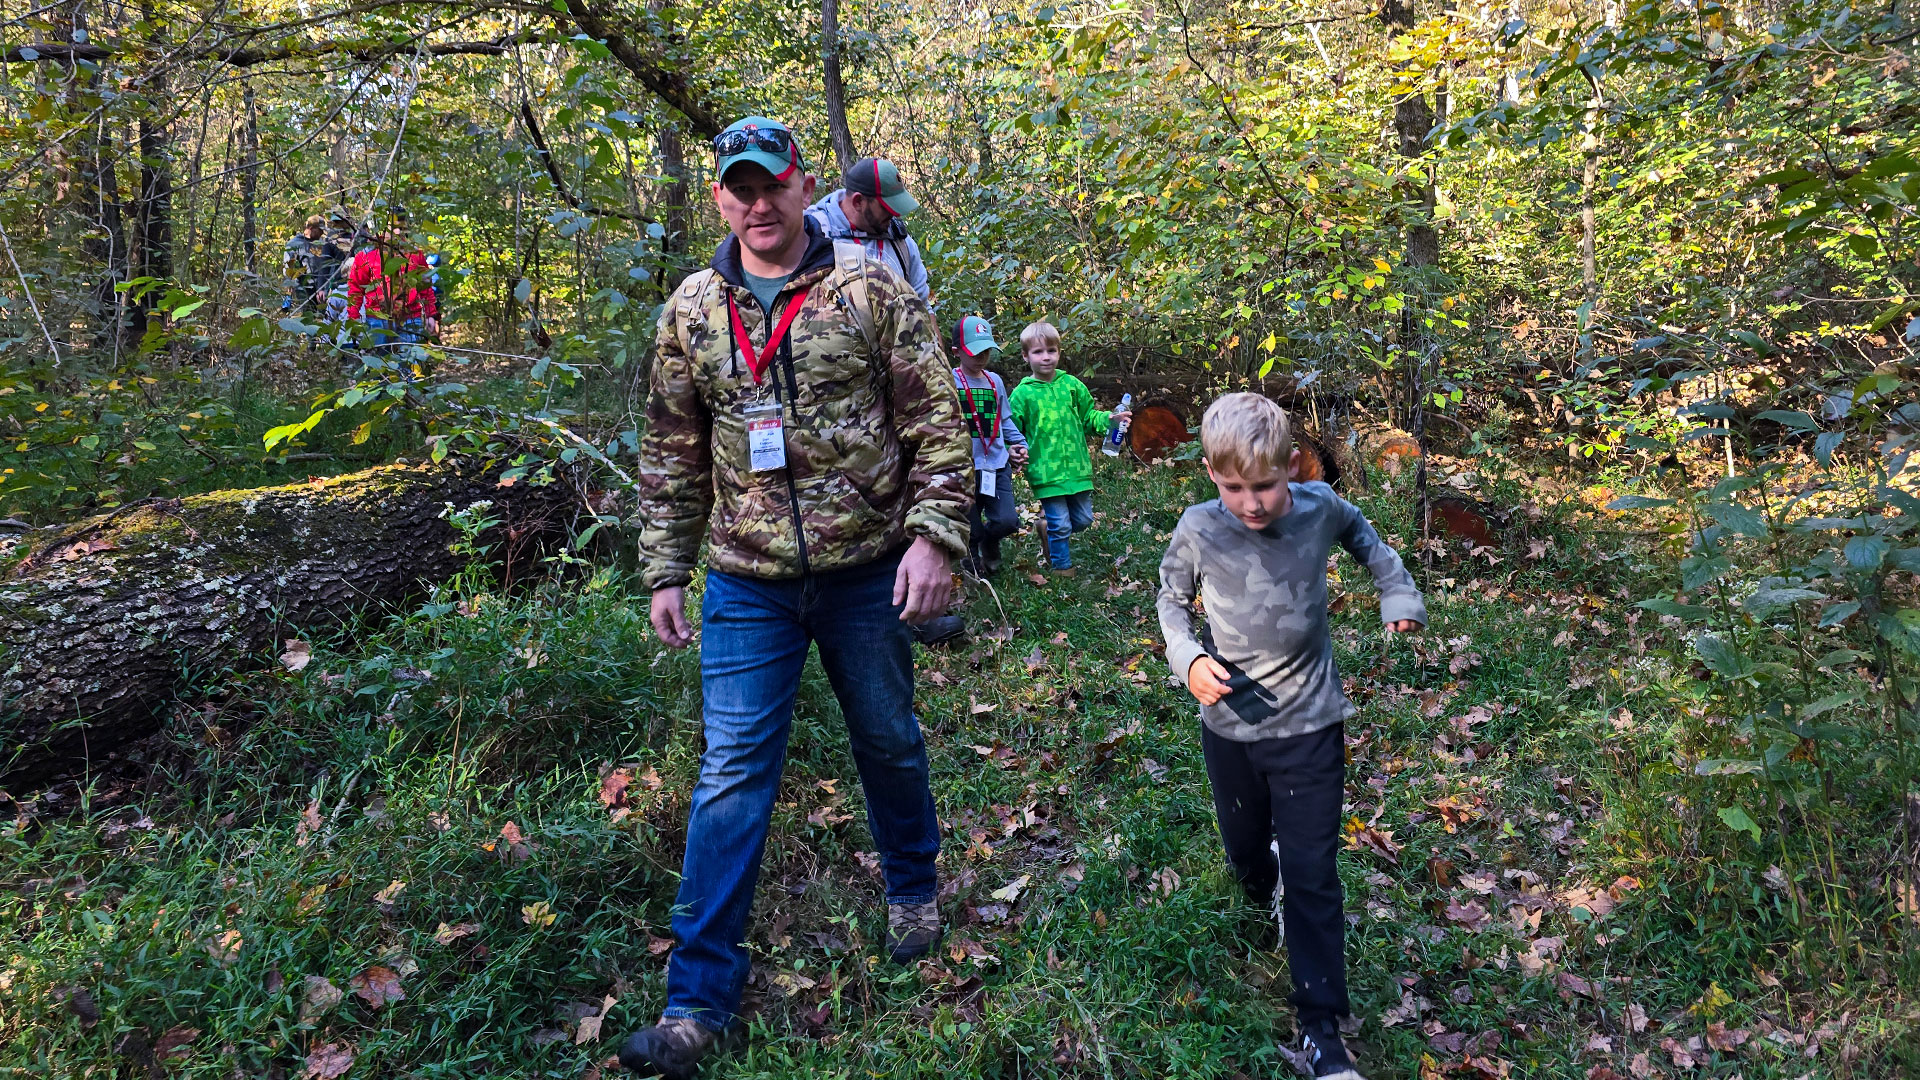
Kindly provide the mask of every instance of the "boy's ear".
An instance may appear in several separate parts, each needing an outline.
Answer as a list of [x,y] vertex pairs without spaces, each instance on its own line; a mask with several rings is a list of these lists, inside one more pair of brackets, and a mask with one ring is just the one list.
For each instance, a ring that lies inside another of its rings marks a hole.
[[1288,460],[1287,471],[1287,477],[1290,482],[1298,480],[1301,472],[1302,455],[1300,448],[1296,447],[1291,450]]

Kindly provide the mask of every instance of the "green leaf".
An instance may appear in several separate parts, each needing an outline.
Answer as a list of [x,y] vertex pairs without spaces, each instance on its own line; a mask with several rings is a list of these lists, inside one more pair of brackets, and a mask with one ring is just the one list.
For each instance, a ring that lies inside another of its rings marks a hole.
[[1879,567],[1890,546],[1884,538],[1877,536],[1858,536],[1849,539],[1843,547],[1843,553],[1849,564],[1855,568],[1870,571]]
[[1826,594],[1803,588],[1760,588],[1743,601],[1743,605],[1755,618],[1761,618],[1780,608],[1804,601],[1826,599]]
[[1704,759],[1695,765],[1694,773],[1701,776],[1758,774],[1764,772],[1764,763],[1758,760],[1742,759]]
[[1860,602],[1844,602],[1826,607],[1822,612],[1818,624],[1819,628],[1831,627],[1842,623],[1860,610],[1861,606]]
[[1846,243],[1848,247],[1854,254],[1863,258],[1872,258],[1879,253],[1879,243],[1872,235],[1859,233],[1848,235]]
[[1736,805],[1719,809],[1717,813],[1720,819],[1729,827],[1736,831],[1749,833],[1755,842],[1761,841],[1762,835],[1760,828],[1744,809]]
[[303,335],[311,335],[317,332],[317,327],[308,324],[297,318],[290,317],[280,319],[277,324],[280,329],[288,333]]
[[1814,178],[1814,174],[1806,170],[1798,168],[1791,168],[1765,174],[1756,178],[1752,183],[1756,186],[1788,186]]
[[1837,449],[1844,439],[1844,432],[1823,432],[1816,437],[1814,451],[1817,459],[1823,467],[1831,467],[1833,451]]
[[515,300],[521,303],[526,303],[530,297],[532,290],[532,283],[529,279],[521,278],[512,292]]
[[1769,410],[1758,414],[1757,419],[1769,420],[1805,431],[1814,431],[1820,429],[1818,424],[1808,413],[1797,411]]
[[1668,615],[1691,621],[1706,618],[1712,614],[1711,609],[1701,605],[1685,604],[1663,598],[1652,598],[1638,602],[1636,606],[1663,615]]
[[1745,345],[1763,357],[1771,354],[1773,350],[1767,342],[1752,331],[1742,329],[1732,331],[1730,336],[1737,341]]
[[1832,710],[1859,700],[1863,693],[1861,689],[1838,692],[1826,696],[1801,708],[1798,718],[1803,722]]
[[1693,643],[1695,652],[1712,671],[1724,677],[1737,678],[1746,676],[1752,669],[1751,662],[1737,651],[1733,646],[1717,635],[1709,633],[1700,635]]
[[1764,516],[1757,509],[1736,503],[1710,503],[1704,509],[1717,522],[1742,535],[1752,537],[1765,537],[1768,530]]

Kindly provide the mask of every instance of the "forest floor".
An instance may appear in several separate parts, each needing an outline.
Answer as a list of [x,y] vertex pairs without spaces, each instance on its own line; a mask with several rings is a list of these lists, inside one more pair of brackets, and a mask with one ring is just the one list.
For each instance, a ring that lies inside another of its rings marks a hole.
[[[696,656],[662,650],[618,574],[578,569],[570,579],[505,597],[467,580],[415,611],[313,647],[301,670],[233,678],[205,708],[176,718],[151,760],[24,800],[0,835],[0,1075],[242,1077],[611,1077],[617,1040],[658,1015],[687,798],[699,748]],[[1422,573],[1433,623],[1418,637],[1384,638],[1370,585],[1341,557],[1334,644],[1353,699],[1344,876],[1357,1055],[1371,1077],[1388,1078],[1898,1077],[1920,1075],[1920,1000],[1898,927],[1856,917],[1820,867],[1765,851],[1684,793],[1691,762],[1673,718],[1700,707],[1668,630],[1633,604],[1663,585],[1642,535],[1556,504],[1496,550],[1446,552]],[[1168,679],[1152,609],[1158,558],[1182,507],[1212,495],[1197,464],[1101,464],[1096,528],[1077,541],[1078,579],[1039,578],[1029,536],[992,589],[968,588],[969,643],[919,654],[923,715],[943,822],[944,948],[918,967],[895,968],[876,956],[883,916],[875,859],[831,690],[810,661],[752,924],[751,1030],[706,1072],[715,1077],[1283,1077],[1293,1072],[1285,958],[1259,949],[1218,847],[1191,699]],[[1357,500],[1415,564],[1410,493],[1377,485]],[[1535,496],[1519,475],[1481,480],[1482,495],[1515,506]],[[1830,863],[1854,849],[1827,836]]]

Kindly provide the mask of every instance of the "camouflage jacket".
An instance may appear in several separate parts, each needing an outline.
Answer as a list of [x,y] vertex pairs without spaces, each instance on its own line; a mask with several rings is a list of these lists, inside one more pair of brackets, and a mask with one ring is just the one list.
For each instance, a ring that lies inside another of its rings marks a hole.
[[[729,296],[754,349],[762,349],[774,322],[742,282],[736,237],[723,242],[709,269],[691,275],[670,299],[659,320],[638,476],[642,578],[652,590],[690,581],[704,530],[710,545],[709,564],[724,572],[763,578],[788,578],[868,563],[923,535],[957,558],[967,554],[972,452],[931,311],[895,272],[850,244],[837,245],[809,222],[810,248],[773,307],[781,313],[797,290],[809,290],[791,329],[758,383],[733,341]],[[784,424],[786,468],[751,472],[745,411],[777,401]]]

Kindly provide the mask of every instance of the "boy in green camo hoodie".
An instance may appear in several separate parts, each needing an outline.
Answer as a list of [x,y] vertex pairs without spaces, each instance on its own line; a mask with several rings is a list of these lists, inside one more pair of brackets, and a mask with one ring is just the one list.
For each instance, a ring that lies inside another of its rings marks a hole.
[[1069,536],[1091,525],[1092,464],[1088,451],[1088,438],[1106,436],[1111,421],[1129,419],[1128,412],[1098,410],[1089,389],[1076,377],[1059,371],[1060,337],[1057,328],[1042,320],[1028,325],[1021,334],[1022,351],[1032,373],[1018,384],[1009,397],[1010,413],[1018,429],[1027,435],[1030,450],[1025,476],[1042,502],[1049,563],[1056,576],[1073,576]]

